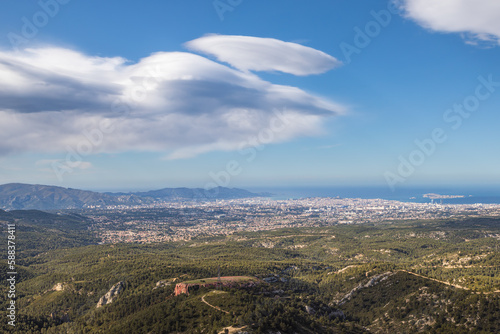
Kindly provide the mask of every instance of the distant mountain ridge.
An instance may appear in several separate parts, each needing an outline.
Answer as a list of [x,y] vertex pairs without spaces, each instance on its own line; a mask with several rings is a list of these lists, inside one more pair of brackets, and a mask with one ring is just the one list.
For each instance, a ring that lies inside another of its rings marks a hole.
[[9,184],[0,185],[0,209],[7,210],[26,210],[30,209],[41,210],[76,209],[92,207],[98,206],[103,207],[113,205],[137,205],[152,204],[158,202],[164,202],[182,200],[200,200],[233,199],[267,196],[269,194],[261,194],[253,193],[243,189],[219,187],[208,190],[197,188],[167,188],[145,192],[123,193],[104,193],[54,186],[13,183]]
[[263,196],[268,194],[257,194],[243,189],[219,187],[207,190],[200,188],[186,188],[167,188],[145,192],[136,192],[132,194],[144,198],[153,198],[158,200],[187,199],[230,199],[247,198]]

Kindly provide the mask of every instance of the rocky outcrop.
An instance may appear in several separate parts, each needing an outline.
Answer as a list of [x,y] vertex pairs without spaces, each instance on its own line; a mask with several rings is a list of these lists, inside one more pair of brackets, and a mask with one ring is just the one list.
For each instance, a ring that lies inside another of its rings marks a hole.
[[97,304],[97,308],[99,308],[105,305],[110,304],[114,301],[119,294],[124,290],[124,284],[123,282],[119,282],[114,285],[111,288],[105,295],[100,298]]
[[177,283],[179,284],[176,284],[174,292],[175,296],[177,296],[181,294],[185,294],[189,295],[189,284],[181,283]]
[[394,274],[391,272],[386,272],[386,273],[374,276],[365,284],[360,283],[360,284],[353,289],[341,299],[338,305],[342,305],[352,298],[353,295],[358,291],[362,289],[372,287],[385,280],[390,276]]
[[166,280],[161,280],[159,281],[158,281],[153,289],[153,290],[167,286],[171,285],[172,283],[170,281]]

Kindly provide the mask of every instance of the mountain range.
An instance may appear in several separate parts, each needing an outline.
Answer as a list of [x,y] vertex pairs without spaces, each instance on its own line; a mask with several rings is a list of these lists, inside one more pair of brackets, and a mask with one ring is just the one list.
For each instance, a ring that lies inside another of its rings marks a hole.
[[118,193],[103,193],[55,186],[43,185],[36,185],[16,183],[0,185],[0,209],[9,210],[26,210],[30,209],[43,210],[76,209],[95,207],[103,207],[117,205],[142,205],[173,201],[186,200],[198,200],[196,201],[223,199],[234,199],[270,196],[266,193],[253,193],[243,189],[219,187],[207,190],[200,188],[167,188],[144,192]]

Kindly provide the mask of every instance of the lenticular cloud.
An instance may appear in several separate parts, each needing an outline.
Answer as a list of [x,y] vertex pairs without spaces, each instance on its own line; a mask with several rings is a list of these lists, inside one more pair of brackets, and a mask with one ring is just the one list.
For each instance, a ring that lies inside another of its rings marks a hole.
[[339,64],[336,59],[320,51],[299,45],[271,39],[237,36],[208,36],[186,43],[190,50],[215,55],[219,61],[226,62],[228,66],[196,54],[187,52],[159,52],[132,63],[121,57],[97,57],[58,47],[31,48],[20,51],[0,51],[0,154],[31,151],[42,152],[67,152],[92,136],[97,138],[92,152],[154,151],[165,152],[170,159],[186,158],[214,150],[237,150],[264,129],[269,128],[277,113],[284,126],[270,137],[269,142],[281,142],[297,137],[317,134],[326,118],[343,113],[345,109],[341,105],[308,93],[296,87],[277,85],[262,79],[250,71],[279,71],[298,75],[315,74],[325,72]]
[[301,76],[305,75],[318,74],[328,71],[340,65],[342,63],[333,57],[315,49],[297,44],[269,38],[261,38],[246,36],[232,36],[210,35],[186,43],[186,46],[191,50],[214,56],[220,61],[225,62],[238,69],[245,71],[278,71]]

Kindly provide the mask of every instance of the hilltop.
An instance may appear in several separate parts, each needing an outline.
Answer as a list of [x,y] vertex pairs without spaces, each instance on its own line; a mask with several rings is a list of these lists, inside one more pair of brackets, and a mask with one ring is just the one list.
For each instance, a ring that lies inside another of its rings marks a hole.
[[190,290],[199,288],[200,287],[212,287],[216,288],[229,287],[250,287],[254,286],[260,282],[257,278],[253,277],[245,276],[225,276],[220,278],[220,282],[218,277],[206,278],[188,281],[176,284],[174,292],[175,296],[182,294],[189,294]]

